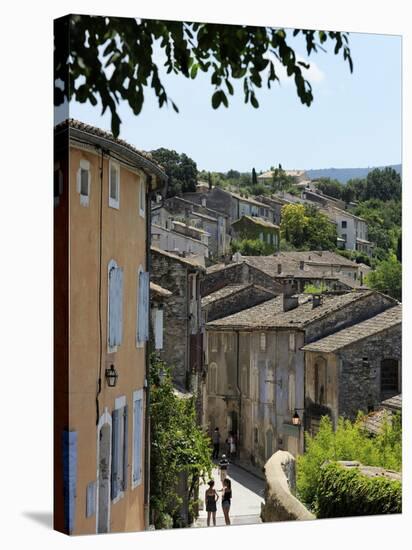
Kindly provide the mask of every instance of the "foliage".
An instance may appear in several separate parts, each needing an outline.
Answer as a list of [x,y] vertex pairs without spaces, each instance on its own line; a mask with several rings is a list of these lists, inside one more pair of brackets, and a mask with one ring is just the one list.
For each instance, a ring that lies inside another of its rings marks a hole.
[[240,252],[244,256],[261,256],[269,255],[273,254],[274,250],[274,246],[270,244],[263,242],[259,239],[244,239],[240,240],[232,240],[231,245],[232,253]]
[[342,199],[342,194],[345,188],[346,187],[337,180],[328,178],[321,178],[316,181],[316,185],[317,189],[321,191],[325,195],[339,199]]
[[321,468],[316,504],[316,514],[318,518],[326,518],[397,513],[402,513],[402,486],[401,481],[388,479],[383,477],[370,478],[355,469],[346,469],[335,463],[328,463]]
[[324,292],[327,290],[327,286],[322,282],[319,286],[317,286],[313,284],[307,283],[304,288],[304,293],[309,294],[319,294]]
[[199,478],[210,476],[212,467],[210,439],[197,424],[193,397],[189,399],[179,398],[174,392],[170,371],[165,364],[153,355],[151,359],[150,372],[150,396],[151,446],[150,504],[156,528],[163,528],[167,523],[167,517],[172,517],[174,527],[179,525],[179,507],[182,501],[177,491],[177,483],[180,475],[185,474],[188,478],[190,487],[188,493],[189,502],[195,498],[195,488]]
[[299,204],[289,204],[282,207],[281,228],[281,234],[283,238],[297,248],[308,247],[309,249],[332,250],[336,248],[337,235],[336,228],[323,213],[322,213],[314,206]]
[[382,169],[375,169],[369,172],[365,178],[361,179],[357,178],[349,180],[346,186],[353,194],[353,198],[358,201],[366,201],[372,199],[376,199],[384,201],[395,200],[400,200],[402,188],[400,175],[397,171],[390,167],[386,167]]
[[[159,106],[171,105],[176,112],[178,108],[170,98],[160,76],[157,60],[161,49],[166,58],[164,66],[168,73],[180,74],[189,79],[195,79],[200,72],[209,73],[213,91],[211,103],[214,110],[222,105],[228,107],[228,95],[234,95],[234,79],[243,83],[244,100],[255,108],[260,106],[255,92],[265,84],[270,88],[274,83],[279,82],[279,70],[275,63],[282,65],[289,77],[293,78],[298,96],[303,104],[310,106],[313,100],[312,88],[301,71],[310,65],[300,60],[290,46],[286,30],[282,28],[257,27],[219,24],[78,15],[71,15],[56,22],[55,43],[55,86],[54,101],[56,106],[73,98],[82,103],[88,101],[95,106],[100,99],[103,112],[110,109],[112,133],[118,136],[121,120],[118,113],[119,99],[126,101],[136,116],[141,112],[147,89],[152,88],[158,100]],[[303,35],[308,56],[323,48],[326,42],[332,43],[334,54],[342,54],[352,72],[353,68],[348,41],[348,33],[295,29],[292,36]]]
[[258,183],[257,176],[255,168],[252,168],[252,184],[255,188],[256,187]]
[[392,422],[384,422],[383,429],[379,435],[373,438],[368,435],[362,426],[362,417],[360,414],[357,421],[353,423],[346,419],[340,418],[335,432],[331,420],[326,416],[321,419],[319,431],[314,437],[305,432],[306,453],[297,458],[297,490],[299,498],[310,508],[314,510],[316,506],[316,493],[319,482],[322,464],[327,461],[348,460],[356,460],[365,465],[374,466],[379,466],[397,471],[401,469],[402,458],[401,454],[402,432],[400,419],[396,414],[392,418]]
[[384,260],[377,266],[375,270],[366,275],[366,284],[374,289],[389,295],[398,300],[401,301],[402,297],[402,265],[394,254],[391,254],[388,259]]
[[197,166],[195,162],[184,153],[180,154],[173,150],[169,150],[164,148],[159,148],[159,149],[151,151],[153,158],[163,166],[169,178],[167,193],[168,198],[169,197],[186,192],[192,192],[196,191],[197,175]]
[[353,250],[340,249],[336,249],[336,251],[335,252],[344,257],[348,259],[357,263],[362,263],[371,266],[371,258],[365,253],[359,251]]
[[273,170],[271,186],[271,190],[274,192],[281,191],[287,191],[293,189],[294,185],[296,182],[294,177],[286,174],[286,172],[282,168],[280,164],[279,167]]

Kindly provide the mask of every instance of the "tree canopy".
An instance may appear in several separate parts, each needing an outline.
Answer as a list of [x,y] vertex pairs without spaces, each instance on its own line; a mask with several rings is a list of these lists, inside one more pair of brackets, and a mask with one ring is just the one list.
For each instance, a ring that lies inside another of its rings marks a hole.
[[196,191],[197,175],[197,166],[195,162],[184,153],[180,154],[175,151],[164,148],[159,148],[159,149],[151,151],[153,158],[163,166],[169,178],[168,184],[167,195],[169,197],[186,192],[192,192]]
[[200,72],[209,73],[212,90],[211,101],[213,109],[229,105],[228,96],[234,95],[234,80],[241,81],[245,102],[257,109],[259,102],[255,92],[265,84],[269,88],[279,80],[279,67],[283,67],[294,82],[298,98],[305,105],[310,106],[313,100],[311,83],[305,78],[303,70],[309,68],[309,63],[300,60],[290,45],[290,36],[303,36],[308,56],[321,50],[325,51],[326,43],[330,43],[335,55],[341,54],[352,72],[353,68],[348,36],[345,32],[302,30],[287,31],[282,28],[256,27],[244,25],[233,25],[78,15],[69,15],[57,21],[55,29],[55,77],[54,98],[55,106],[73,98],[82,103],[88,101],[95,106],[100,99],[103,114],[108,108],[111,113],[111,129],[116,137],[119,133],[121,121],[118,110],[120,100],[126,101],[136,116],[141,112],[147,90],[153,89],[160,108],[169,105],[178,113],[178,107],[169,96],[160,75],[156,52],[160,49],[166,56],[165,67],[168,73],[180,74],[189,79],[195,79]]
[[328,218],[315,207],[301,204],[289,204],[282,207],[281,236],[288,242],[296,248],[300,248],[328,250],[333,250],[336,248],[337,236],[336,227],[330,222]]

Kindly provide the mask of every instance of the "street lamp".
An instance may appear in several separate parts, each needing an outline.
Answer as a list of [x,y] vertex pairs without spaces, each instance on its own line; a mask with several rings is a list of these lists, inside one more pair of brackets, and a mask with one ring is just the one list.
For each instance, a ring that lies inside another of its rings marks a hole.
[[295,411],[292,417],[292,424],[296,426],[301,426],[302,422],[302,421],[297,411],[303,411],[306,409],[300,408],[295,408]]
[[113,364],[109,367],[111,368],[106,368],[105,372],[105,376],[107,383],[109,387],[115,387],[117,383],[118,376],[119,376],[117,371],[115,369]]

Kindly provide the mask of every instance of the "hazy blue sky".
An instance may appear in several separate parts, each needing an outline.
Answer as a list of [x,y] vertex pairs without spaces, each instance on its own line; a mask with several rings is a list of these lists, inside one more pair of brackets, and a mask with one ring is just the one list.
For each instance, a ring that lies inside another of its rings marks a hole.
[[[401,163],[401,37],[393,36],[352,33],[349,40],[355,69],[352,74],[341,56],[335,56],[330,45],[327,53],[320,52],[310,56],[311,66],[308,76],[313,86],[315,98],[310,108],[301,104],[292,81],[286,78],[269,90],[265,87],[258,91],[260,106],[257,110],[244,102],[238,86],[228,108],[212,109],[210,99],[213,91],[209,76],[203,74],[194,81],[180,76],[164,75],[164,83],[170,96],[180,108],[179,115],[170,108],[159,109],[152,93],[148,90],[142,112],[137,118],[125,104],[120,107],[121,137],[141,149],[148,150],[163,147],[186,153],[196,161],[199,169],[226,171],[230,168],[249,172],[253,166],[259,171],[281,163],[284,168],[297,169],[380,166]],[[100,108],[85,104],[72,103],[70,116],[110,131],[110,115],[100,116]],[[302,41],[295,41],[296,52],[303,59],[307,59]]]

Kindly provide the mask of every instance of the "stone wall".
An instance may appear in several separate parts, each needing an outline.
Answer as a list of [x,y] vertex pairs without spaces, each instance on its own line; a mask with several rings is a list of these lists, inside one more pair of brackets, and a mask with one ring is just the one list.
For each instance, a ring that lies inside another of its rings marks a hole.
[[265,493],[265,502],[262,506],[261,513],[261,518],[263,522],[268,522],[298,520],[310,520],[316,517],[294,496],[295,490],[295,459],[291,454],[285,451],[278,451],[271,456],[265,465],[265,476],[266,480]]
[[402,333],[401,324],[392,328],[356,343],[340,351],[339,356],[341,362],[339,382],[339,414],[354,419],[359,409],[368,412],[368,408],[377,408],[382,399],[380,383],[381,363],[382,359],[396,359],[400,364],[402,351]]

